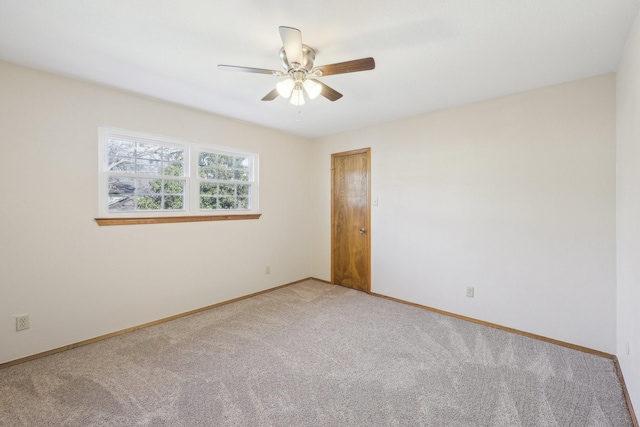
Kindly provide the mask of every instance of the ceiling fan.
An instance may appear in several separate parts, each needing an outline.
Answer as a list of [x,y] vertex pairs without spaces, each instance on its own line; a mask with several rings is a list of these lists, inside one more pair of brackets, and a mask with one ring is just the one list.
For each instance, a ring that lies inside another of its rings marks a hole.
[[276,88],[263,97],[261,101],[272,101],[280,95],[285,98],[289,98],[292,104],[297,106],[305,104],[305,91],[309,99],[315,99],[319,94],[331,101],[339,100],[343,95],[318,80],[321,77],[332,75],[371,70],[375,68],[375,61],[371,57],[314,67],[315,50],[302,43],[302,38],[300,30],[282,25],[279,30],[283,45],[280,51],[280,57],[284,71],[226,65],[218,65],[219,69],[252,73],[269,74],[279,77],[287,76],[286,79],[276,84]]

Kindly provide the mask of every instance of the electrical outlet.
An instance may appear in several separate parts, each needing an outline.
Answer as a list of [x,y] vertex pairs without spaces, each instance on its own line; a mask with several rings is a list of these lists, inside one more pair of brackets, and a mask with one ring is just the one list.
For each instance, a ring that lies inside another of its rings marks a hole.
[[474,287],[467,287],[466,292],[466,296],[472,298],[474,297]]
[[271,268],[270,266],[266,266],[265,269],[265,274],[270,274],[271,272]]
[[30,328],[30,319],[28,314],[24,314],[26,315],[17,316],[16,319],[16,331],[19,331]]

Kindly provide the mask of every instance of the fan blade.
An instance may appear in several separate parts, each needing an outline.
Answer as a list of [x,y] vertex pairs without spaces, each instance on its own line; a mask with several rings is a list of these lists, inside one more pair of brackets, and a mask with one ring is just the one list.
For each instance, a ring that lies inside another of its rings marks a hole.
[[370,70],[375,69],[375,62],[372,57],[338,63],[315,67],[315,70],[321,70],[321,76],[325,76]]
[[278,97],[279,94],[278,93],[277,89],[274,89],[266,95],[260,100],[265,101],[271,101]]
[[325,84],[317,80],[313,80],[322,86],[322,90],[321,95],[333,102],[341,98],[343,95]]
[[293,63],[303,64],[302,38],[300,30],[293,28],[280,25],[279,30],[283,44],[283,46],[290,68]]
[[235,71],[251,73],[267,74],[279,76],[285,74],[280,71],[265,69],[247,67],[227,65],[218,65],[218,69],[229,71]]

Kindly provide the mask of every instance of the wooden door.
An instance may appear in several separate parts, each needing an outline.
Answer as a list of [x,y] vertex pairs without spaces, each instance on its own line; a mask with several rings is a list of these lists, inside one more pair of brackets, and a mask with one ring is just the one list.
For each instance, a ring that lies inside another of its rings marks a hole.
[[341,285],[370,293],[370,148],[346,152],[332,154],[332,283]]

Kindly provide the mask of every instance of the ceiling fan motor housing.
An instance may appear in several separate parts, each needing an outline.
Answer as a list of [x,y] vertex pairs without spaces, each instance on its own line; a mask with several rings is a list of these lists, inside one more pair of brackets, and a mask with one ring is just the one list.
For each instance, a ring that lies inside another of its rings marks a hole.
[[[302,47],[303,59],[303,63],[299,65],[299,69],[304,69],[308,74],[312,69],[314,64],[315,56],[315,50],[308,46],[303,44]],[[296,71],[296,67],[292,64],[289,64],[284,48],[285,47],[281,48],[279,53],[282,63],[283,68],[285,69],[288,74],[291,71]]]

